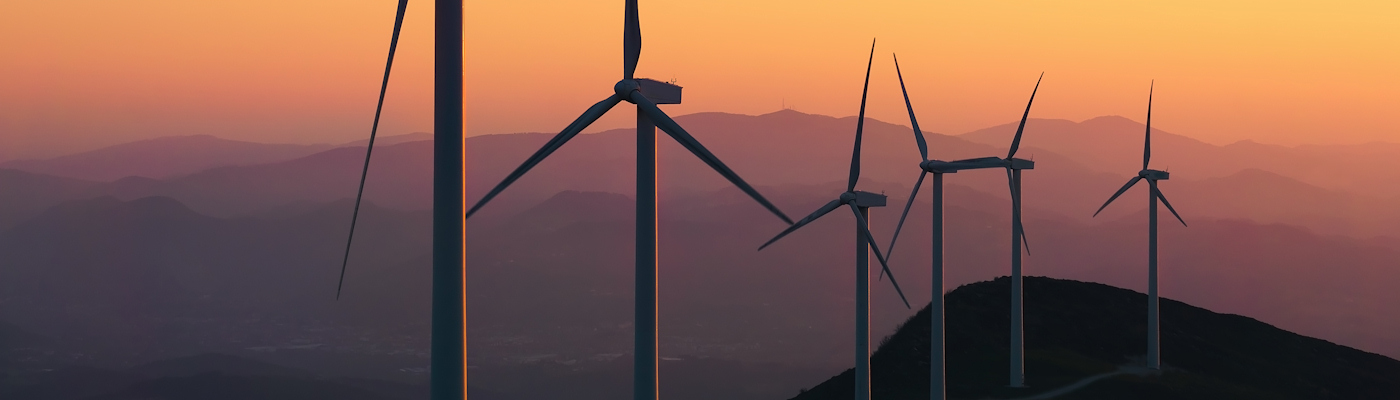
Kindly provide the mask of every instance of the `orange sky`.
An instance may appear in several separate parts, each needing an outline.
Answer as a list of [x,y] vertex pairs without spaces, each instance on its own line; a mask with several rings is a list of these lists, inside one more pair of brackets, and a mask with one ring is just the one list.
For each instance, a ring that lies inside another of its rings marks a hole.
[[[800,111],[840,116],[856,114],[869,40],[879,37],[869,110],[872,117],[906,124],[889,53],[898,51],[922,123],[929,131],[957,133],[1015,120],[1038,73],[1047,72],[1033,117],[1080,120],[1113,113],[1141,121],[1149,78],[1158,80],[1155,126],[1218,144],[1249,138],[1268,143],[1352,143],[1379,140],[1400,142],[1400,128],[1383,118],[1399,109],[1400,2],[1195,1],[974,2],[737,0],[641,1],[644,48],[637,76],[676,81],[685,87],[685,104],[666,107],[673,115],[714,110],[754,114],[776,111],[783,102]],[[53,155],[148,137],[205,133],[235,139],[276,142],[334,142],[361,139],[368,134],[394,10],[394,0],[283,0],[4,1],[0,14],[0,159]],[[606,96],[621,73],[621,0],[518,0],[490,2],[468,1],[468,134],[559,130],[587,106]],[[384,121],[385,134],[431,130],[431,1],[411,1]],[[591,130],[629,125],[635,116],[626,107],[609,115]]]

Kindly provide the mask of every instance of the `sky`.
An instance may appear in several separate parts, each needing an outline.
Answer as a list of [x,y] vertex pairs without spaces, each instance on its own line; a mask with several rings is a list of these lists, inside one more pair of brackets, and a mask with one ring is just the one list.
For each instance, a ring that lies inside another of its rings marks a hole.
[[[637,76],[676,82],[684,88],[684,104],[664,106],[673,115],[711,111],[762,115],[786,107],[809,113],[842,116],[856,115],[871,40],[877,38],[868,116],[907,125],[891,55],[896,52],[925,131],[960,133],[1017,120],[1039,73],[1046,73],[1032,117],[1082,120],[1108,114],[1143,120],[1150,81],[1156,80],[1153,126],[1220,145],[1246,139],[1276,144],[1400,142],[1400,129],[1386,117],[1400,107],[1400,27],[1400,1],[981,1],[977,2],[780,0],[641,1],[640,10],[644,45]],[[331,143],[365,139],[369,132],[396,6],[394,0],[203,0],[53,0],[0,2],[0,159],[49,157],[148,137],[205,134],[240,140],[287,143]],[[594,102],[606,97],[621,74],[622,0],[466,1],[467,135],[558,131]],[[411,0],[381,127],[384,135],[432,130],[432,2]],[[588,131],[629,126],[635,115],[621,106]]]

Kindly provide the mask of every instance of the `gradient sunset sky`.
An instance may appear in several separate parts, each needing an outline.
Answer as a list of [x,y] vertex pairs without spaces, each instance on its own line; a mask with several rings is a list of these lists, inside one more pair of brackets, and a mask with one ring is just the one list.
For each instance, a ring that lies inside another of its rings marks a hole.
[[[1220,145],[1244,139],[1278,144],[1400,142],[1400,129],[1390,116],[1400,110],[1400,2],[1390,1],[980,1],[976,2],[736,0],[678,1],[643,0],[640,5],[644,45],[637,76],[676,81],[685,88],[685,104],[666,107],[673,116],[707,110],[760,115],[787,106],[803,112],[840,116],[855,115],[870,39],[878,37],[869,116],[907,125],[890,54],[897,51],[922,125],[930,132],[957,133],[1015,121],[1040,71],[1047,73],[1032,117],[1080,120],[1108,114],[1143,120],[1149,79],[1158,81],[1153,126]],[[149,137],[201,134],[263,142],[315,143],[360,140],[368,135],[394,13],[394,0],[204,0],[56,0],[3,2],[0,15],[0,160],[50,156]],[[557,132],[588,106],[606,96],[621,73],[622,0],[467,1],[467,135],[536,131]],[[385,109],[384,135],[432,129],[432,1],[412,0]],[[634,112],[624,107],[613,111],[590,131],[631,125]]]

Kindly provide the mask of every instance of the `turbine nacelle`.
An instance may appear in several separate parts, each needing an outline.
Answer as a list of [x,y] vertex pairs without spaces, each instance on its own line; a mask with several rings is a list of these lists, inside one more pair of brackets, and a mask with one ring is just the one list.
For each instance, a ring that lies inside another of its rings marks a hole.
[[[995,157],[984,157],[982,158],[968,159],[949,162],[934,162],[961,170],[983,169],[996,168],[1007,168],[1019,170],[1030,169],[1034,169],[1034,161],[1016,158],[1006,159]],[[924,168],[932,172],[941,172],[939,171],[934,171]]]
[[1169,173],[1164,171],[1148,169],[1145,169],[1140,171],[1138,175],[1139,177],[1153,181],[1164,180],[1169,180]]
[[635,80],[638,84],[638,90],[649,99],[658,104],[681,104],[682,87],[669,83],[644,78]]
[[851,192],[846,192],[841,194],[838,199],[843,204],[852,204],[858,207],[881,207],[886,206],[887,196],[880,194],[862,191],[855,191]]
[[614,87],[614,91],[618,98],[635,103],[631,98],[632,91],[640,92],[655,104],[681,104],[682,87],[665,82],[642,78],[643,79],[623,79],[616,83]]
[[1034,161],[1016,158],[1013,158],[1009,160],[1004,160],[1006,164],[1009,168],[1018,170],[1033,169],[1035,165]]
[[919,164],[920,168],[926,172],[946,174],[951,173],[955,173],[960,170],[965,169],[963,165],[953,162],[949,162],[937,160],[925,160]]

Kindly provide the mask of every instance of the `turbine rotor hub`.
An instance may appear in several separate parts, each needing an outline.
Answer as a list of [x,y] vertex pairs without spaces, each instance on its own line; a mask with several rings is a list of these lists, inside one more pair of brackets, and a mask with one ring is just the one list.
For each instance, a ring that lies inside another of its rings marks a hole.
[[855,202],[857,198],[856,192],[844,192],[838,198],[843,204],[847,204]]
[[631,102],[631,92],[639,91],[640,85],[636,80],[628,79],[623,79],[616,83],[614,87],[614,91],[617,96],[622,99]]

